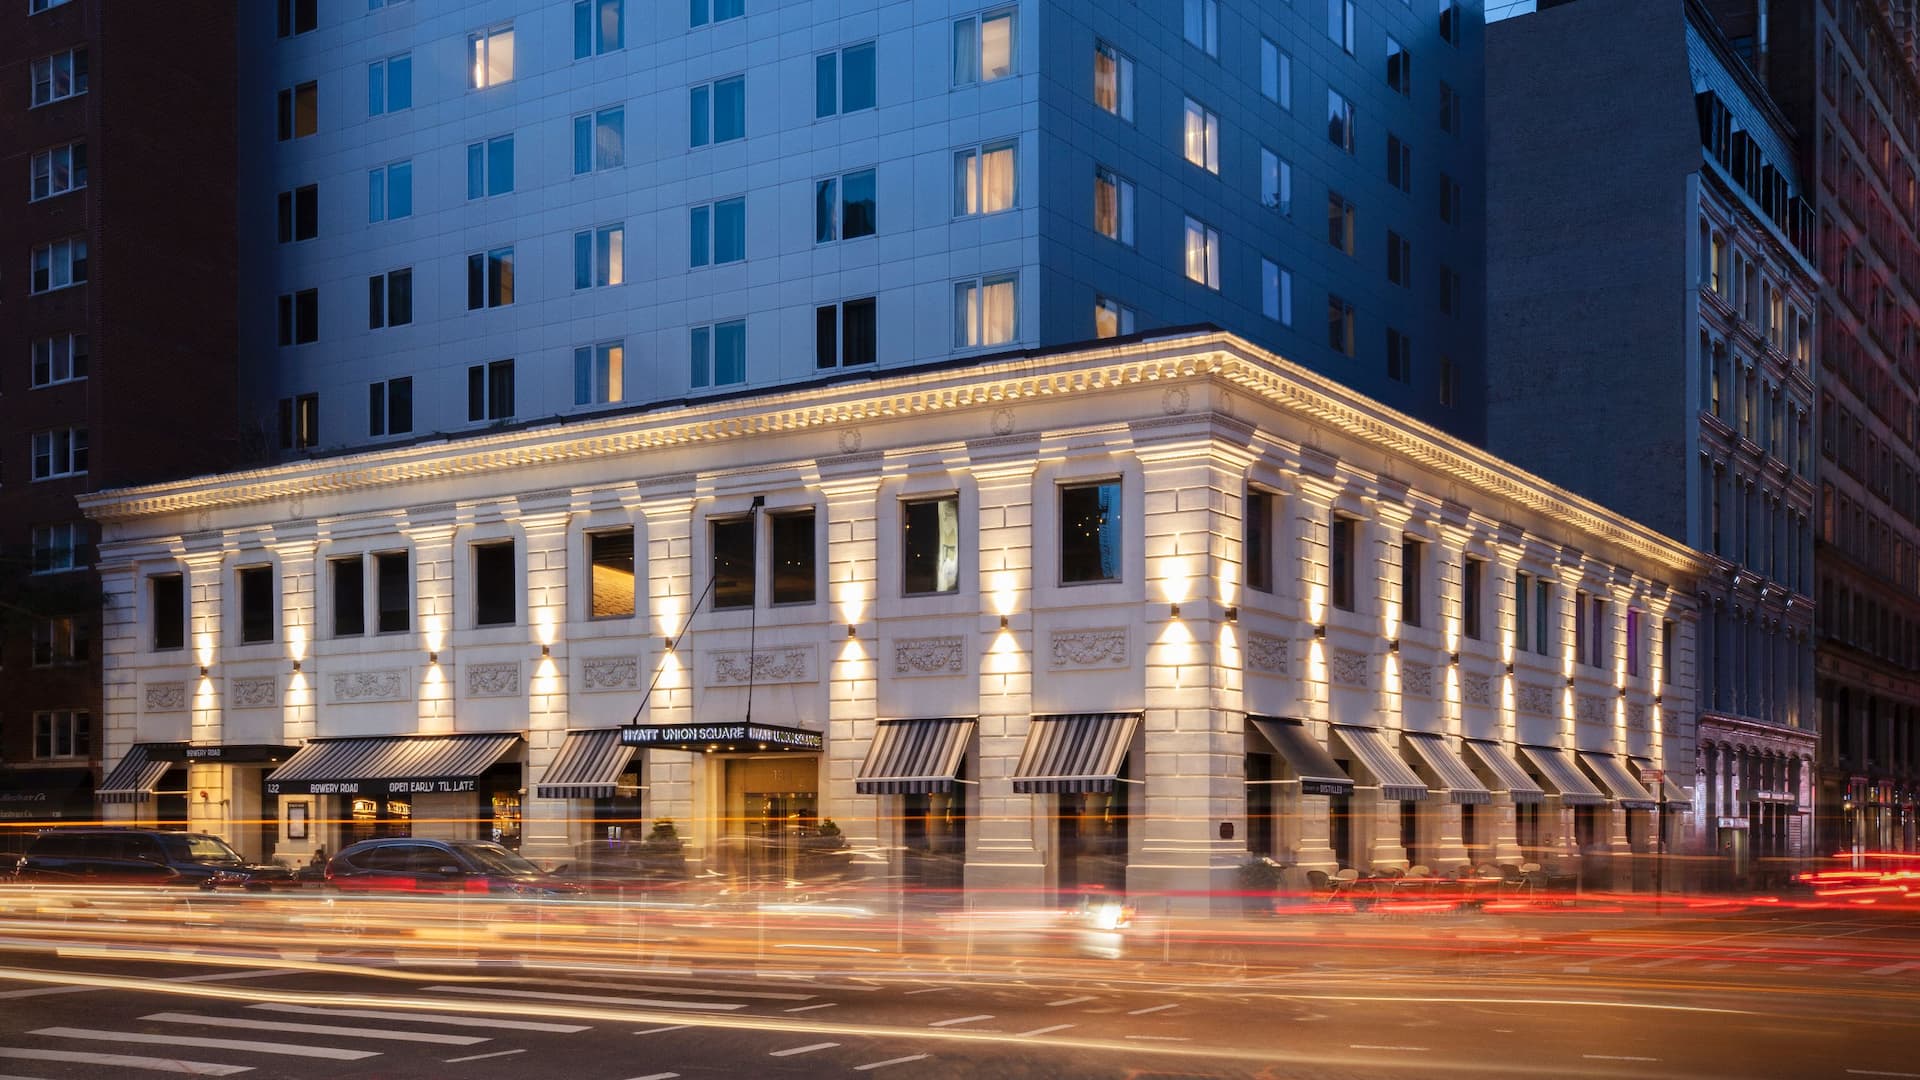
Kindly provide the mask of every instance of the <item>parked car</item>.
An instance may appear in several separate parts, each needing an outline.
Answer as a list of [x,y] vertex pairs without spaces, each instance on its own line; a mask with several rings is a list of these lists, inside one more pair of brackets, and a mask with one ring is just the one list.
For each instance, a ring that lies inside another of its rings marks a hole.
[[546,872],[514,851],[490,840],[443,840],[406,837],[386,837],[356,842],[329,858],[324,876],[328,885],[343,892],[411,894],[457,893],[502,895],[532,898],[577,896],[583,891],[578,884]]
[[34,836],[17,864],[16,881],[48,883],[191,886],[206,889],[233,887],[260,890],[292,882],[292,872],[284,866],[249,863],[222,839],[209,834],[120,827],[49,828]]
[[593,840],[575,846],[572,859],[555,872],[596,892],[635,890],[650,891],[675,888],[684,884],[688,875],[685,857],[677,841],[671,846],[652,844],[645,841]]

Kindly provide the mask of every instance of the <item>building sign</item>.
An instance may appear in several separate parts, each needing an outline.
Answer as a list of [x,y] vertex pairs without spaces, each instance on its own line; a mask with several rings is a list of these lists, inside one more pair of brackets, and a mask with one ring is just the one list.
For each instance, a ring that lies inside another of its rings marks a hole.
[[1353,787],[1335,782],[1309,779],[1304,779],[1300,781],[1302,795],[1350,796],[1353,792]]
[[768,724],[728,723],[724,724],[656,725],[622,726],[620,741],[623,746],[719,752],[778,749],[796,751],[820,751],[824,749],[824,735],[819,732]]
[[262,785],[266,795],[333,795],[366,796],[473,793],[478,791],[478,780],[472,778],[460,779],[440,778],[428,779],[397,779],[321,781],[315,780],[283,781],[267,781]]
[[1717,827],[1723,829],[1749,829],[1749,819],[1742,817],[1719,817],[1717,821]]
[[177,756],[171,753],[155,759],[174,761],[264,764],[280,762],[291,756],[297,748],[276,744],[230,744],[226,745],[191,745],[180,747]]

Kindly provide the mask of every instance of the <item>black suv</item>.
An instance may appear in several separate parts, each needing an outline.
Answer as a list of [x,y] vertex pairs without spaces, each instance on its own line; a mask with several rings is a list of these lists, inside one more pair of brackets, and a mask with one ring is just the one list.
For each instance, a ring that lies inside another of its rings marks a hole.
[[220,838],[206,834],[147,829],[103,827],[47,829],[36,835],[18,861],[14,877],[21,882],[190,886],[205,889],[240,887],[257,890],[292,882],[292,871],[282,866],[250,864]]
[[376,893],[458,893],[503,895],[533,898],[575,896],[583,892],[577,884],[551,875],[510,849],[492,841],[423,839],[408,837],[388,837],[360,841],[341,850],[327,862],[326,883],[342,891]]

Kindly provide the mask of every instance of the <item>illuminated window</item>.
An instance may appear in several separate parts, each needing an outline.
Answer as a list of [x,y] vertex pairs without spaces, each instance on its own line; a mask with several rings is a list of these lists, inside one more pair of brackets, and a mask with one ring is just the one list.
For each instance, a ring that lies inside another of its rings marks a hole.
[[1217,230],[1191,217],[1186,217],[1185,222],[1185,272],[1188,279],[1217,291],[1220,287],[1220,240]]
[[1015,339],[1017,332],[1017,278],[1013,275],[995,275],[963,281],[955,283],[955,345],[962,348],[1007,344]]
[[927,595],[957,592],[959,587],[958,547],[959,541],[958,498],[952,494],[906,501],[901,504],[903,564],[902,591],[904,595]]
[[620,285],[624,283],[624,224],[612,224],[578,232],[574,236],[575,275],[574,288],[579,289]]
[[955,198],[954,216],[966,216],[995,213],[1013,208],[1017,199],[1016,148],[1013,143],[1001,143],[963,149],[954,154]]
[[1216,174],[1219,172],[1219,122],[1217,116],[1188,97],[1184,103],[1184,154],[1187,161]]
[[486,88],[511,81],[514,76],[514,29],[511,23],[468,34],[470,78],[470,88]]
[[617,403],[623,399],[624,342],[614,341],[578,347],[574,350],[575,392],[575,405],[583,405]]
[[1096,44],[1094,98],[1097,105],[1108,112],[1128,121],[1133,120],[1133,60],[1108,43],[1099,40]]
[[1014,12],[1009,9],[956,20],[953,25],[953,80],[955,87],[994,81],[1010,76],[1014,70]]
[[1134,185],[1104,166],[1096,166],[1094,192],[1094,222],[1097,231],[1102,235],[1130,246],[1134,245]]
[[1130,334],[1134,332],[1134,312],[1129,308],[1112,299],[1104,297],[1096,297],[1095,308],[1095,338],[1102,339]]
[[636,610],[636,574],[635,537],[633,527],[591,532],[587,536],[590,573],[590,617],[595,619],[632,617]]
[[279,91],[277,128],[279,141],[284,141],[311,136],[317,133],[317,83],[311,81]]

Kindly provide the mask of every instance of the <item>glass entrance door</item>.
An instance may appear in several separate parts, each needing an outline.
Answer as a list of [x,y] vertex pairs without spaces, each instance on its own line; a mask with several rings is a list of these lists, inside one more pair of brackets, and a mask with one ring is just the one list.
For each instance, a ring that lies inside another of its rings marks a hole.
[[784,754],[724,759],[725,805],[718,853],[721,872],[742,880],[763,883],[804,880],[808,867],[803,855],[819,831],[817,779],[818,758],[811,754]]

